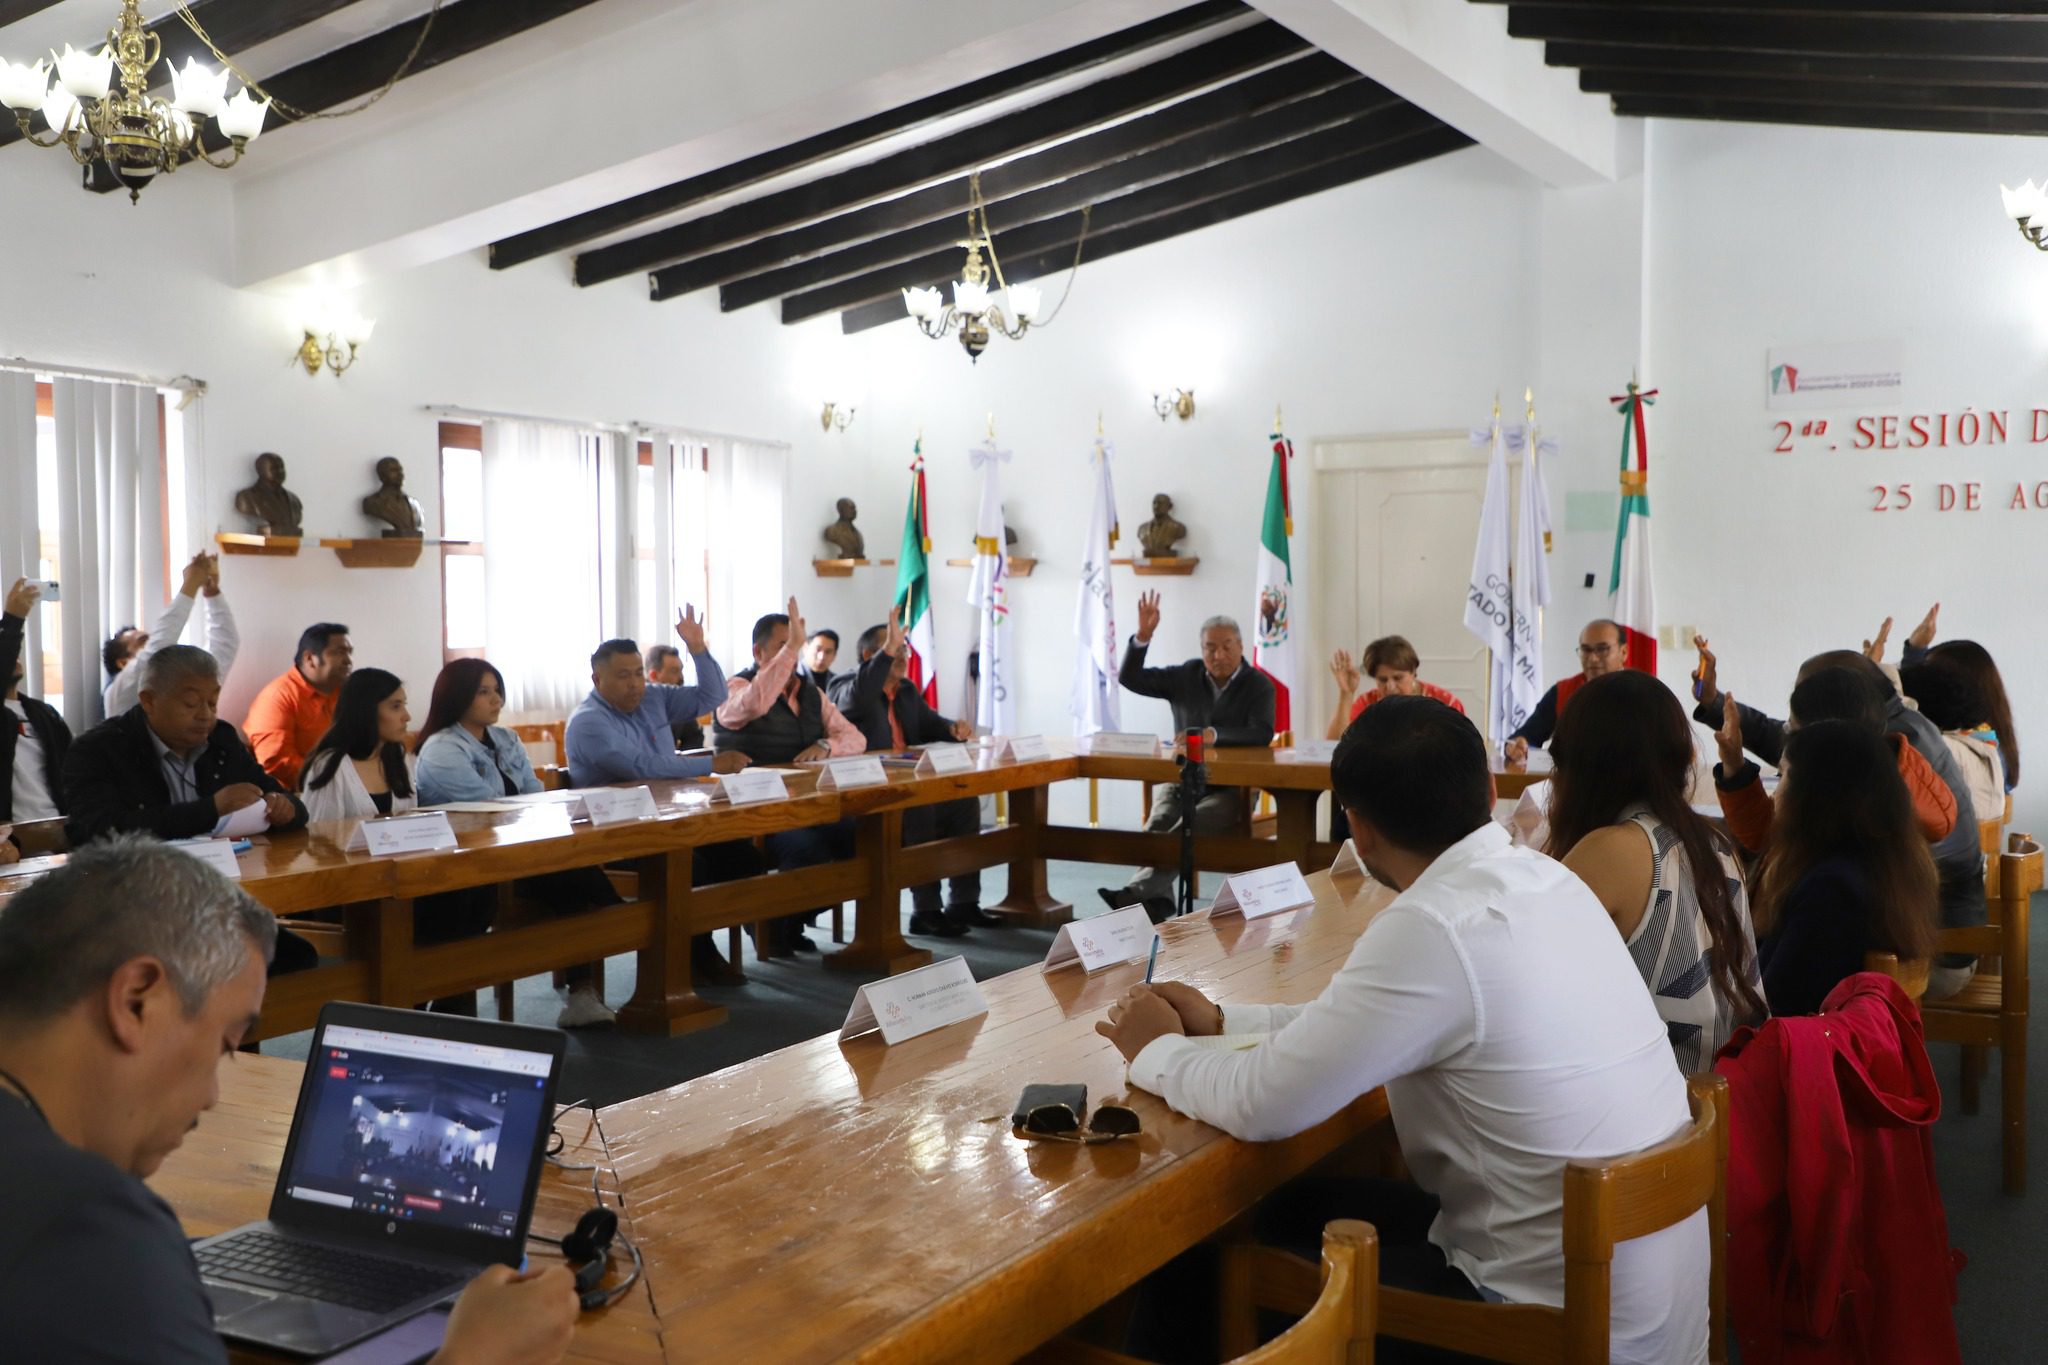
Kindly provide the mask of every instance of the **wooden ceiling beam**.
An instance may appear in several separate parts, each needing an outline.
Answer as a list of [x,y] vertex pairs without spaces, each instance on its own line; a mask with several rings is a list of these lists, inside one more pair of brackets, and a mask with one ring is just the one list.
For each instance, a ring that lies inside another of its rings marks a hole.
[[1879,87],[1893,83],[1962,86],[2048,87],[2048,61],[1923,58],[1915,55],[1843,56],[1671,48],[1628,47],[1572,43],[1549,43],[1545,51],[1548,65],[1623,74],[1662,72],[1689,75],[1779,79],[1788,83],[1811,82],[1852,88],[1861,85]]
[[[1151,150],[1180,145],[1203,133],[1278,110],[1292,110],[1296,117],[1318,117],[1296,108],[1334,90],[1347,90],[1349,101],[1337,118],[1356,112],[1358,101],[1394,102],[1398,99],[1331,57],[1313,54],[1160,110],[998,165],[981,174],[983,201],[994,204],[1037,189],[1067,183],[1104,167],[1129,164]],[[971,194],[969,177],[955,178],[845,214],[654,271],[651,293],[657,301],[808,260],[848,244],[863,243],[924,225],[941,223],[949,241],[961,235]]]
[[1923,14],[1734,12],[1715,9],[1616,8],[1589,4],[1549,6],[1509,4],[1508,32],[1511,37],[1544,41],[1854,56],[1915,54],[1928,57],[2048,59],[2048,25],[2026,18]]
[[[1156,149],[988,206],[991,229],[999,233],[1254,153],[1330,127],[1350,125],[1379,109],[1411,108],[1383,88],[1359,78],[1350,85]],[[958,243],[963,223],[951,216],[789,266],[745,277],[721,287],[721,309],[731,311],[894,264],[911,261]]]
[[1209,0],[993,75],[698,175],[492,243],[488,253],[492,269],[503,269],[562,251],[831,157],[1003,97],[1084,72],[1144,50],[1237,19],[1248,12],[1238,0]]
[[[1178,213],[1161,215],[1121,230],[1090,237],[1083,265],[1119,254],[1472,145],[1472,138],[1441,123],[1414,136],[1211,200]],[[908,317],[899,294],[842,313],[842,332],[855,333]],[[1073,257],[1071,246],[1005,263],[1006,276],[1017,281],[1059,274],[1071,266]]]
[[[1789,81],[1779,77],[1746,77],[1722,74],[1621,71],[1594,68],[1581,72],[1581,88],[1589,92],[1609,94],[1618,100],[1635,96],[1676,99],[1714,99],[1738,102],[1767,102],[1830,107],[1878,104],[1906,109],[2048,112],[2042,85],[2018,88],[1886,82],[1851,88],[1838,82]],[[2048,73],[2044,73],[2043,85],[2048,85]]]
[[2029,113],[2000,110],[1907,109],[1886,104],[1828,105],[1756,100],[1673,98],[1644,95],[1615,97],[1615,112],[1630,116],[1919,131],[2036,135],[2048,134],[2048,111]]
[[874,202],[1139,112],[1309,50],[1304,40],[1267,20],[1145,66],[850,169],[760,197],[670,227],[577,255],[573,277],[579,286],[598,283],[746,242]]
[[[1013,268],[1012,262],[1064,254],[1070,265],[1077,244],[1085,262],[1090,242],[1158,217],[1178,215],[1213,200],[1229,197],[1251,187],[1294,176],[1445,128],[1439,119],[1406,103],[1260,152],[1096,203],[1088,213],[1074,212],[994,233],[993,246],[1007,279],[1032,279],[1030,267]],[[826,313],[849,310],[897,295],[906,287],[944,284],[957,276],[963,257],[959,247],[946,247],[917,258],[783,298],[781,319],[788,324]]]
[[1937,0],[1473,0],[1479,4],[1508,5],[1531,9],[1572,9],[1644,12],[1655,10],[1691,12],[1745,13],[1757,16],[1868,14],[1872,13],[1955,16],[1973,14],[1994,17],[2013,15],[2048,15],[2048,0],[2007,0],[2003,3],[1969,5]]

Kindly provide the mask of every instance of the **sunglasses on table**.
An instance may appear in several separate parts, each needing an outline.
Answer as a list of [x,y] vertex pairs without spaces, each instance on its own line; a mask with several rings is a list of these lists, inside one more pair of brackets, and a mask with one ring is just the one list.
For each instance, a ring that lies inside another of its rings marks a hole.
[[1087,1145],[1101,1144],[1139,1135],[1142,1127],[1137,1113],[1129,1108],[1117,1105],[1101,1105],[1096,1108],[1087,1127],[1083,1128],[1081,1117],[1072,1106],[1063,1103],[1042,1105],[1029,1110],[1017,1132],[1026,1139],[1071,1142]]

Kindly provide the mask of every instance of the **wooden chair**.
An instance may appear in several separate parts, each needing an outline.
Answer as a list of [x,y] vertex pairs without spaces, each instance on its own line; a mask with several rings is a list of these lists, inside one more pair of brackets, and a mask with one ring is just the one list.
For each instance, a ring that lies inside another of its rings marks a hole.
[[13,837],[24,858],[36,857],[70,852],[66,829],[66,819],[59,817],[45,820],[16,823],[13,827]]
[[[1229,1365],[1370,1365],[1374,1358],[1378,1288],[1378,1246],[1376,1232],[1369,1224],[1353,1220],[1335,1220],[1325,1228],[1320,1269],[1294,1256],[1262,1248],[1250,1249],[1251,1292],[1258,1303],[1263,1292],[1308,1304],[1292,1327],[1271,1342],[1234,1355]],[[1133,1357],[1063,1337],[1024,1357],[1020,1365],[1140,1365]]]
[[[1989,922],[1983,927],[1941,929],[1936,942],[1940,951],[1978,954],[1980,971],[1961,992],[1944,1000],[1921,1002],[1925,1036],[1931,1042],[1955,1042],[1964,1046],[1962,1101],[1964,1113],[1977,1112],[1978,1082],[1992,1046],[2000,1053],[2003,1182],[2006,1193],[2024,1193],[2026,1183],[2025,1144],[2026,1037],[2029,1009],[2029,915],[2031,894],[2043,886],[2043,850],[2030,834],[2014,833],[2006,850],[1998,855],[2000,892],[1989,907]],[[1998,962],[1994,970],[1987,963],[1993,954]]]
[[1894,980],[1916,1003],[1922,1001],[1928,982],[1931,963],[1930,959],[1910,959],[1902,961],[1895,954],[1873,951],[1865,954],[1863,966],[1865,971],[1883,974]]
[[523,743],[550,743],[553,747],[555,766],[566,767],[565,731],[566,720],[539,723],[521,724],[508,727]]
[[1980,837],[1980,847],[1986,859],[1985,876],[1987,898],[1996,898],[1998,894],[2001,848],[2005,818],[1979,821]]

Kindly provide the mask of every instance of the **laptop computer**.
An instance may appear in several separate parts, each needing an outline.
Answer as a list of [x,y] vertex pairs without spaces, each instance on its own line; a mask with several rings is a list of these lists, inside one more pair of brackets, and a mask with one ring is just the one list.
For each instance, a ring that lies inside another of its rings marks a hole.
[[320,1013],[268,1218],[192,1245],[219,1332],[227,1340],[303,1356],[325,1355],[449,1299],[492,1262],[520,1266],[549,1135],[566,1038],[556,1030],[365,1005],[330,1003]]

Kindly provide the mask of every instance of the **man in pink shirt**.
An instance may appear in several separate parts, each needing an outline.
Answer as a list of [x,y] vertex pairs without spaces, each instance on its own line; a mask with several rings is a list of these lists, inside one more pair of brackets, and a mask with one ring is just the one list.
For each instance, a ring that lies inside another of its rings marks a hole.
[[[715,711],[711,744],[716,751],[744,753],[754,764],[789,765],[864,753],[866,738],[810,680],[798,672],[800,644],[808,638],[796,599],[790,598],[786,614],[769,614],[756,621],[752,639],[753,666],[728,678],[729,698]],[[781,872],[854,856],[854,822],[850,819],[767,835],[764,848]],[[757,951],[763,958],[816,949],[803,932],[806,917],[798,914],[760,925],[756,932]]]

